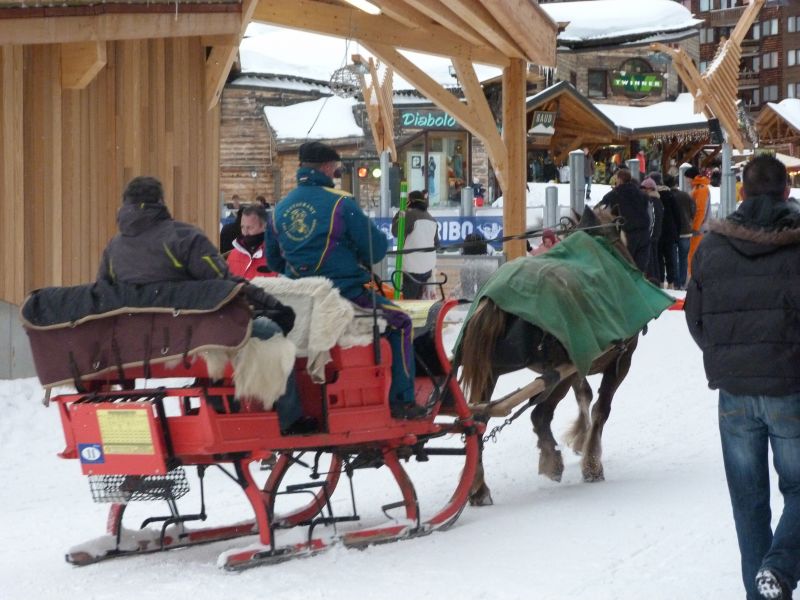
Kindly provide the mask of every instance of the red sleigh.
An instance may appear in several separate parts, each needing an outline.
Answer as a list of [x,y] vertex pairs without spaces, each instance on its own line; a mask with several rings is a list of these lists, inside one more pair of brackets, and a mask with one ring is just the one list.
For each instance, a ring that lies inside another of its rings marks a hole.
[[[359,546],[423,535],[453,524],[466,503],[477,464],[482,424],[474,422],[445,353],[442,338],[443,319],[456,302],[434,303],[424,326],[414,330],[417,359],[416,401],[427,408],[427,417],[414,420],[392,419],[387,399],[391,378],[391,351],[387,341],[379,337],[364,345],[330,347],[328,363],[309,369],[312,358],[298,357],[293,365],[304,413],[317,419],[320,431],[306,435],[281,435],[275,410],[263,410],[255,399],[238,396],[231,362],[211,375],[203,354],[213,347],[235,354],[249,337],[249,309],[234,292],[224,302],[205,311],[124,308],[57,325],[38,325],[30,318],[31,304],[22,309],[41,383],[48,387],[67,379],[79,390],[52,398],[60,411],[66,446],[60,457],[79,460],[95,501],[111,502],[106,536],[70,549],[66,560],[78,565],[136,553],[157,551],[244,536],[257,536],[244,548],[225,551],[219,563],[231,571],[317,552],[335,544]],[[362,526],[356,509],[344,516],[335,515],[330,500],[341,479],[347,479],[353,493],[353,475],[360,469],[377,468],[389,470],[399,490],[399,499],[381,507],[389,522]],[[254,514],[253,519],[226,526],[191,528],[191,522],[205,519],[204,473],[211,466],[221,466],[245,493]],[[453,456],[464,462],[448,502],[424,517],[412,481],[403,466],[403,460],[424,460]],[[127,504],[139,500],[163,500],[169,513],[146,518],[138,532],[122,527]],[[188,492],[187,469],[195,469],[201,489],[201,505],[198,512],[184,514],[177,501]],[[280,545],[280,529],[307,527],[304,542]],[[284,494],[307,497],[286,514],[278,514],[275,499]],[[308,482],[283,485],[285,475],[292,469],[307,469]],[[265,483],[259,484],[255,478],[264,463],[272,466]],[[171,378],[190,378],[189,386],[169,385]],[[210,341],[203,332],[217,328]]]

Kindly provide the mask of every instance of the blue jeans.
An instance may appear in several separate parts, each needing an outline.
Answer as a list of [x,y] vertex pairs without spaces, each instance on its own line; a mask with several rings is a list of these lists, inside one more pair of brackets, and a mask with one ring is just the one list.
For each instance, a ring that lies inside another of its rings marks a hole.
[[688,257],[691,238],[689,237],[680,237],[678,243],[678,267],[675,279],[675,284],[676,288],[681,289],[685,288],[687,284],[688,268]]
[[[755,576],[760,568],[765,567],[773,571],[793,590],[800,575],[800,393],[779,397],[755,396],[735,396],[720,389],[719,398],[719,423],[724,463],[741,557],[742,576],[748,600],[758,598],[755,588]],[[771,528],[771,521],[768,446],[772,447],[774,468],[778,475],[779,487],[784,499],[784,508],[774,533]]]

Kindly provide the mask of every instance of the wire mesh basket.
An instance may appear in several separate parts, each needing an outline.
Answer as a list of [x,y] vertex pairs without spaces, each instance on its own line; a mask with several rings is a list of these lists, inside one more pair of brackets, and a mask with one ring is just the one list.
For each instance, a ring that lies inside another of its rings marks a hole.
[[186,494],[190,488],[183,468],[179,467],[170,471],[165,475],[89,475],[89,481],[92,497],[95,502],[101,503],[105,502],[120,503],[139,501],[177,500]]

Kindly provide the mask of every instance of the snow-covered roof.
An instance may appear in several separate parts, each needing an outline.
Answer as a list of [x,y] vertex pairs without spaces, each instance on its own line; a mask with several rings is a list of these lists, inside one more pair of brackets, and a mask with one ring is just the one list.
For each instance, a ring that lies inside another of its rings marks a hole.
[[605,104],[594,104],[599,110],[620,127],[631,130],[648,131],[663,129],[673,129],[680,126],[688,126],[707,127],[708,118],[702,113],[694,113],[693,99],[689,93],[679,94],[675,101],[665,101],[642,107],[625,106]]
[[334,96],[311,101],[298,103],[288,106],[279,107],[275,106],[265,106],[264,112],[269,123],[274,130],[278,141],[317,139],[333,139],[353,137],[363,137],[365,131],[356,123],[353,112],[353,108],[358,102],[353,99],[345,99]]
[[[367,57],[371,54],[355,41],[296,30],[281,28],[260,23],[251,23],[239,47],[242,72],[288,75],[320,81],[329,81],[334,71],[352,62],[351,55],[358,54]],[[457,86],[457,81],[450,75],[449,68],[451,64],[449,59],[414,52],[400,51],[412,62],[439,83],[448,86]],[[502,75],[501,69],[484,65],[475,65],[477,75],[480,81]],[[395,74],[393,80],[393,89],[413,89],[413,86]]]
[[558,35],[558,43],[568,45],[575,43],[589,43],[636,36],[646,37],[654,34],[673,32],[695,28],[702,20],[695,19],[687,8],[672,0],[586,0],[574,2],[544,3],[540,6],[555,22],[569,22],[568,27]]
[[778,103],[769,103],[766,105],[770,108],[795,129],[800,131],[800,99],[794,98],[792,99],[785,99]]

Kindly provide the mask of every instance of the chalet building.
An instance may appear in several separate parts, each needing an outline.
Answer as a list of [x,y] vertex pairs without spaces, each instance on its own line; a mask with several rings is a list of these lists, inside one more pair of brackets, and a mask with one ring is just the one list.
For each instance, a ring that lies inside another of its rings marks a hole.
[[[742,45],[742,56],[739,75],[739,93],[744,105],[750,112],[757,113],[769,102],[778,102],[786,98],[800,98],[800,2],[792,0],[768,0],[760,12]],[[744,0],[691,0],[688,4],[696,17],[704,21],[700,31],[700,72],[713,60],[720,39],[729,35],[747,4]]]

